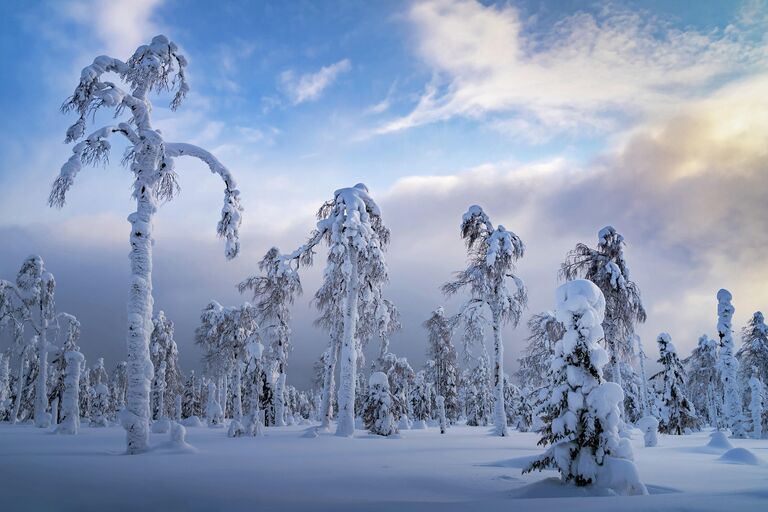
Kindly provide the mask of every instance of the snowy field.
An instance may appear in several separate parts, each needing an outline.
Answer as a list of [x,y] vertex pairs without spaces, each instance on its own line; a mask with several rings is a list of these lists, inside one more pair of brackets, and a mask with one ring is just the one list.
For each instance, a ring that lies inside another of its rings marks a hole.
[[[512,432],[508,438],[492,437],[485,428],[455,427],[442,437],[437,429],[404,431],[396,438],[373,436],[358,430],[353,440],[323,434],[315,438],[303,438],[306,427],[267,428],[265,437],[226,438],[225,429],[188,428],[187,441],[196,447],[197,453],[180,453],[161,448],[140,456],[123,456],[125,431],[121,428],[82,428],[78,436],[56,436],[31,425],[0,425],[0,493],[4,511],[98,510],[102,511],[295,510],[359,511],[368,510],[473,511],[618,510],[733,511],[768,510],[768,440],[729,440],[736,447],[746,448],[759,459],[757,465],[719,460],[725,450],[708,448],[708,431],[686,436],[660,436],[658,447],[644,448],[640,431],[634,431],[633,443],[639,472],[651,495],[627,497],[597,497],[576,494],[583,490],[558,485],[554,471],[521,475],[521,468],[529,456],[540,453],[536,434]],[[168,436],[152,434],[152,446],[162,446]]]

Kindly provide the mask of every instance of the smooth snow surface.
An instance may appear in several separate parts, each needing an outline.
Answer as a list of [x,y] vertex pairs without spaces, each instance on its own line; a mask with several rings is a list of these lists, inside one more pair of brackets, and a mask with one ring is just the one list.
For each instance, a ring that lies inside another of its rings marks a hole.
[[[722,463],[717,454],[694,451],[708,442],[710,431],[684,436],[660,435],[657,448],[643,449],[642,432],[634,429],[632,442],[638,470],[651,495],[615,497],[608,491],[561,485],[554,470],[521,475],[521,463],[504,462],[540,454],[536,434],[511,431],[508,437],[489,436],[488,428],[453,426],[442,436],[437,428],[403,431],[398,438],[375,436],[357,430],[352,440],[317,431],[317,437],[303,438],[307,427],[266,427],[264,437],[227,438],[225,429],[186,428],[186,442],[197,448],[197,454],[178,448],[179,432],[150,435],[151,452],[136,456],[125,456],[124,431],[118,427],[96,428],[82,426],[78,436],[57,436],[31,425],[0,424],[0,490],[4,511],[132,511],[143,510],[186,511],[351,511],[446,512],[472,510],[479,512],[614,511],[768,511],[767,466]],[[768,456],[768,440],[738,439],[730,441],[764,459]]]

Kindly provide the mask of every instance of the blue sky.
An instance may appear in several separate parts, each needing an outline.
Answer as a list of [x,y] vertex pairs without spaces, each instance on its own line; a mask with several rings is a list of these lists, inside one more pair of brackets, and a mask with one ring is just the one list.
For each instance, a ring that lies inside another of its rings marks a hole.
[[[213,231],[219,208],[219,183],[194,163],[181,174],[182,195],[157,215],[156,302],[175,316],[188,367],[198,359],[189,341],[199,311],[209,299],[239,301],[233,285],[255,269],[257,259],[273,243],[287,249],[299,243],[312,226],[313,210],[337,188],[364,180],[379,199],[393,231],[391,293],[404,311],[404,327],[392,347],[420,364],[424,346],[420,323],[442,299],[436,289],[464,260],[455,225],[468,204],[484,204],[494,220],[519,233],[530,249],[519,270],[531,287],[531,313],[551,306],[558,262],[577,241],[593,242],[602,225],[613,223],[629,240],[628,256],[651,313],[643,332],[649,345],[657,332],[668,329],[686,350],[714,324],[714,294],[721,285],[734,289],[738,321],[768,303],[768,291],[753,284],[768,277],[763,255],[766,248],[765,120],[768,59],[768,8],[764,2],[666,1],[591,3],[573,1],[477,3],[468,1],[390,2],[218,2],[161,1],[107,2],[77,0],[47,3],[10,1],[0,4],[0,102],[0,230],[8,242],[0,252],[1,277],[11,278],[24,255],[40,251],[60,278],[60,306],[84,317],[83,346],[91,354],[103,350],[109,360],[120,357],[127,267],[127,215],[131,209],[128,173],[119,167],[120,146],[108,168],[83,171],[64,210],[45,207],[49,184],[71,150],[61,142],[71,120],[57,109],[76,84],[79,70],[101,53],[127,60],[134,48],[162,32],[178,43],[188,58],[192,92],[177,113],[169,112],[167,97],[153,98],[155,124],[170,139],[194,142],[214,152],[237,176],[246,206],[242,258],[226,264]],[[305,371],[324,346],[324,335],[311,327],[312,311],[303,303],[296,308],[296,366]],[[523,342],[524,329],[509,330],[510,365]],[[307,301],[319,278],[319,267],[306,276]]]

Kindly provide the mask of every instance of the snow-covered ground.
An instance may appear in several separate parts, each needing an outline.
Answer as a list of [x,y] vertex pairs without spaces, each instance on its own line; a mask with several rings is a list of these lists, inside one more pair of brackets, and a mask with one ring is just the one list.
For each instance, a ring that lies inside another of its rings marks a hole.
[[456,426],[441,436],[437,428],[405,431],[393,438],[376,437],[359,430],[352,440],[322,433],[316,438],[302,437],[307,427],[266,428],[266,437],[226,438],[226,429],[187,428],[187,440],[198,452],[185,453],[162,447],[168,435],[152,434],[153,453],[126,457],[123,428],[82,428],[78,436],[55,435],[29,425],[0,425],[0,431],[0,510],[58,511],[62,510],[137,511],[292,510],[343,511],[385,510],[410,511],[521,511],[668,510],[747,511],[768,510],[768,440],[729,440],[736,447],[745,448],[758,459],[758,465],[745,464],[745,453],[733,452],[735,463],[720,460],[725,448],[707,448],[709,431],[681,437],[660,435],[658,447],[644,448],[640,431],[634,431],[635,456],[641,477],[652,495],[635,497],[595,497],[575,488],[560,486],[553,471],[521,475],[521,466],[541,449],[535,446],[537,434],[512,432],[506,439],[489,435],[490,429]]

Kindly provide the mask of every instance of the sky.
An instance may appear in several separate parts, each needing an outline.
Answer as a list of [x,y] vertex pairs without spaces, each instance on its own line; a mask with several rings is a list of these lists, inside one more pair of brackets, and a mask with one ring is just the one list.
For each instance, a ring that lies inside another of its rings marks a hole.
[[[77,84],[80,70],[103,53],[126,61],[137,47],[161,32],[177,43],[189,61],[190,94],[177,112],[170,112],[168,95],[153,96],[153,121],[167,139],[198,144],[213,152],[236,176],[244,205],[241,256],[228,262],[214,229],[221,209],[222,184],[197,162],[178,162],[182,194],[160,208],[155,222],[154,305],[175,322],[182,367],[200,368],[200,352],[192,340],[201,309],[212,299],[231,306],[250,298],[238,294],[235,284],[257,271],[258,260],[273,244],[288,252],[302,243],[313,227],[315,210],[339,188],[366,182],[393,234],[389,249],[390,281],[385,293],[401,310],[403,327],[392,339],[391,348],[418,369],[423,364],[427,336],[421,324],[438,305],[454,313],[461,301],[442,297],[439,288],[467,259],[458,228],[463,211],[480,203],[494,221],[515,232],[527,246],[517,270],[530,290],[527,316],[553,307],[559,265],[578,241],[595,246],[599,229],[610,224],[625,236],[631,277],[641,289],[649,320],[638,329],[650,356],[656,358],[655,336],[669,331],[679,351],[688,354],[701,334],[716,335],[716,291],[724,286],[733,292],[737,329],[757,310],[768,309],[768,5],[765,1],[651,0],[641,2],[511,1],[497,3],[451,0],[367,2],[216,2],[166,0],[42,2],[7,0],[0,7],[0,278],[13,279],[25,256],[39,253],[57,280],[57,306],[82,320],[81,348],[90,362],[103,356],[109,368],[124,357],[129,244],[130,172],[119,165],[124,147],[115,142],[110,165],[82,171],[61,211],[46,206],[50,185],[72,149],[63,143],[66,128],[75,120],[58,109]],[[289,359],[288,382],[308,387],[313,363],[326,346],[327,335],[312,325],[316,314],[309,303],[322,275],[323,257],[302,276],[305,293],[294,307],[294,349]],[[506,367],[513,370],[528,331],[523,324],[505,329]],[[92,130],[110,120],[110,115],[97,115]]]

